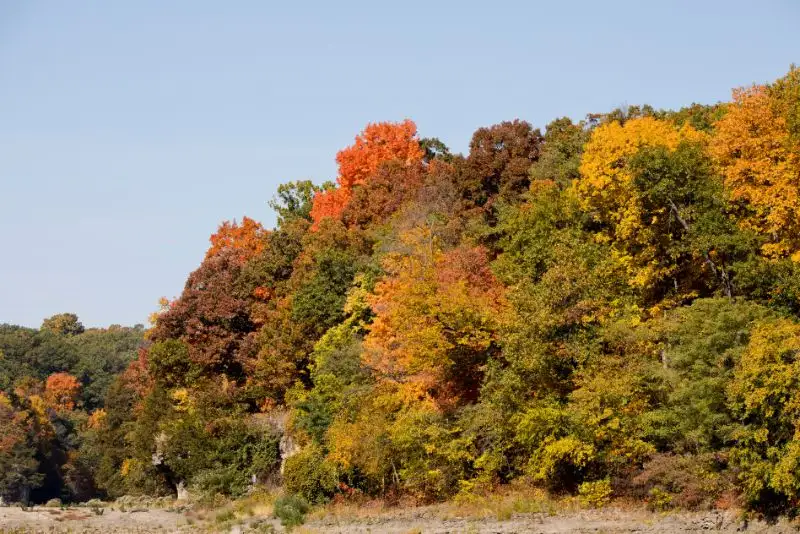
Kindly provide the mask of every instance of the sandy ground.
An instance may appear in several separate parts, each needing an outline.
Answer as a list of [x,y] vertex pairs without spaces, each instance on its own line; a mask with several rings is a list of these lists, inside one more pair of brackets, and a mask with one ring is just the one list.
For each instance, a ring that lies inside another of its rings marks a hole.
[[337,524],[335,520],[323,519],[306,524],[308,531],[328,534],[341,533],[376,533],[399,534],[419,533],[430,534],[460,533],[471,534],[517,534],[606,533],[611,534],[636,533],[743,532],[771,534],[798,533],[800,529],[785,522],[769,525],[762,522],[743,523],[736,514],[723,512],[658,514],[645,511],[635,511],[611,509],[561,513],[553,516],[542,514],[519,514],[506,520],[490,519],[440,519],[426,516],[426,511],[411,512],[400,517],[386,516],[356,522],[352,520]]
[[103,515],[97,515],[87,508],[71,508],[64,510],[53,508],[36,507],[25,511],[18,507],[1,507],[0,512],[0,532],[5,533],[116,533],[156,533],[179,532],[181,526],[187,524],[183,514],[158,509],[123,511],[104,509]]
[[[367,518],[343,518],[323,517],[312,521],[294,531],[300,534],[377,533],[396,534],[550,534],[573,533],[611,534],[634,533],[747,532],[770,534],[799,533],[800,529],[785,522],[769,525],[762,522],[743,523],[736,514],[723,512],[657,514],[644,511],[619,510],[614,508],[561,513],[557,515],[535,514],[519,514],[504,520],[489,518],[440,518],[430,509],[421,508],[404,511],[400,510]],[[66,510],[38,507],[29,511],[9,507],[0,509],[0,533],[115,533],[230,532],[234,534],[256,532],[247,525],[224,526],[223,531],[211,524],[188,524],[184,514],[160,509],[125,511],[106,509],[102,516],[84,508],[74,508]],[[274,519],[261,518],[259,532],[283,532]]]

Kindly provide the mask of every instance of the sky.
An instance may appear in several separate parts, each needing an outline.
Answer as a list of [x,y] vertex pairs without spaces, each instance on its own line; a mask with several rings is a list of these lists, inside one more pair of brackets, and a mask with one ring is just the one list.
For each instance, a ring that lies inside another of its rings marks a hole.
[[273,227],[275,219],[267,204],[281,182],[299,179],[325,180],[336,178],[335,156],[369,122],[412,118],[423,136],[438,137],[457,152],[465,152],[474,129],[519,117],[541,127],[561,115],[576,119],[623,105],[647,103],[664,109],[727,100],[733,87],[774,80],[800,59],[800,1],[625,1],[418,2],[312,2],[136,0],[132,2],[4,0],[0,5],[0,321],[38,328],[44,318],[60,312],[76,312],[86,326],[145,323],[160,296],[179,296],[188,273],[197,268],[220,221],[248,216]]

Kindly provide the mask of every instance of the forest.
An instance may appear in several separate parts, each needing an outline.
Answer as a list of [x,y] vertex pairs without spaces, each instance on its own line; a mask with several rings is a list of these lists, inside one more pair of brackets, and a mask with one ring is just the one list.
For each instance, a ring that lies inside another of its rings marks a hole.
[[453,153],[438,138],[421,136],[412,120],[370,123],[336,157],[338,176],[331,182],[294,181],[281,185],[270,205],[278,219],[273,230],[248,217],[222,223],[179,297],[162,299],[148,326],[85,329],[73,313],[47,318],[39,329],[0,325],[0,494],[5,502],[112,499],[127,495],[244,495],[254,487],[280,488],[313,504],[360,498],[426,503],[491,492],[510,484],[525,484],[558,495],[577,495],[594,504],[628,498],[658,509],[744,508],[758,513],[795,515],[800,509],[800,69],[793,66],[776,82],[734,89],[730,101],[669,111],[633,105],[575,120],[560,117],[540,129],[520,119],[475,130],[466,155]]

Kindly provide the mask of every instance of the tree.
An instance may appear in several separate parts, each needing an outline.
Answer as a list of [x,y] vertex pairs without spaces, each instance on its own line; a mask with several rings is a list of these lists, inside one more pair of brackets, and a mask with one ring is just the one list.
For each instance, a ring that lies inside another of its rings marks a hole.
[[384,260],[390,276],[378,283],[370,304],[376,315],[364,341],[364,363],[383,381],[396,385],[408,402],[433,401],[443,408],[474,400],[482,377],[482,366],[496,348],[496,329],[504,304],[502,292],[488,267],[485,250],[461,248],[445,253],[439,250],[433,235],[423,232],[409,236],[413,252],[409,255],[397,255]]
[[80,384],[78,380],[73,376],[67,373],[55,373],[47,378],[45,385],[45,400],[56,409],[62,411],[70,411],[75,408],[75,404],[79,394]]
[[188,345],[190,357],[194,366],[207,376],[223,373],[234,379],[243,379],[243,370],[251,356],[245,342],[256,329],[250,318],[250,296],[240,291],[237,283],[242,269],[240,252],[234,248],[225,248],[206,258],[198,269],[190,275],[181,296],[164,312],[159,315],[151,335],[152,341],[161,341],[169,339],[180,339]]
[[732,461],[741,470],[740,481],[745,495],[753,505],[776,509],[794,502],[800,497],[800,478],[797,473],[800,462],[800,442],[797,438],[800,429],[798,416],[800,381],[800,326],[795,321],[781,318],[765,321],[754,328],[747,346],[740,359],[728,388],[729,403],[740,425],[733,436],[737,443],[732,451]]
[[555,120],[548,124],[542,142],[539,157],[530,167],[530,181],[541,180],[547,180],[555,182],[562,188],[566,187],[579,177],[579,167],[584,146],[590,135],[590,131],[584,123],[575,124],[568,118],[564,117]]
[[9,398],[4,394],[0,392],[0,496],[9,501],[16,501],[27,502],[30,494],[31,489],[38,487],[43,482],[43,475],[38,472],[39,463],[35,457],[36,448],[31,442],[32,425],[27,413],[14,409]]
[[798,117],[796,110],[800,102],[800,75],[794,69],[788,76],[772,87],[758,86],[734,90],[732,103],[718,123],[711,144],[711,151],[716,159],[732,201],[740,209],[740,224],[768,238],[761,251],[769,258],[789,257],[800,262],[800,193],[800,141],[790,130],[790,122]]
[[409,119],[398,123],[384,122],[369,124],[356,138],[354,144],[342,150],[337,154],[336,159],[339,166],[339,176],[337,180],[339,186],[348,189],[366,182],[383,162],[396,160],[408,164],[419,162],[422,158],[423,152],[417,137],[417,129],[415,123]]
[[335,158],[339,167],[338,188],[319,192],[315,195],[311,215],[314,222],[313,229],[317,229],[321,220],[327,217],[338,219],[350,200],[354,188],[367,182],[383,162],[397,161],[405,165],[412,165],[421,161],[424,154],[417,136],[416,126],[410,119],[397,123],[385,122],[369,124],[356,138],[354,144],[340,151]]
[[[572,191],[583,209],[598,226],[596,238],[611,245],[615,260],[629,272],[629,284],[646,292],[655,292],[648,300],[657,300],[664,292],[658,286],[673,278],[676,291],[680,291],[680,282],[674,277],[677,266],[667,250],[672,240],[691,230],[687,220],[687,210],[694,198],[694,191],[708,188],[709,172],[703,167],[702,150],[704,136],[687,125],[678,130],[670,123],[649,117],[630,119],[623,125],[615,121],[595,128],[585,149],[580,168],[581,179],[573,183]],[[631,161],[644,149],[652,156],[658,153],[662,161],[645,163],[641,157],[635,167]],[[707,262],[713,262],[707,249],[704,253]],[[673,157],[680,146],[683,152]]]
[[310,180],[299,180],[278,185],[276,198],[269,202],[269,206],[276,212],[278,220],[278,226],[280,227],[290,220],[296,218],[311,220],[311,211],[315,194],[333,187],[333,185],[329,182],[320,187],[316,186]]
[[66,336],[79,334],[83,333],[84,328],[77,315],[72,313],[61,313],[53,316],[44,320],[42,324],[41,329],[57,334]]
[[348,204],[352,195],[351,188],[340,187],[319,191],[315,194],[312,208],[310,212],[311,217],[314,222],[311,228],[314,232],[318,229],[321,222],[324,218],[329,218],[338,220]]
[[261,224],[250,218],[245,216],[240,224],[235,221],[224,221],[219,227],[217,232],[210,237],[211,246],[207,252],[206,257],[209,258],[218,254],[223,250],[230,249],[237,251],[238,257],[244,262],[255,256],[259,255],[264,249],[264,240],[266,232]]
[[380,165],[371,178],[361,186],[354,189],[352,196],[342,213],[343,221],[349,226],[367,227],[376,224],[383,224],[406,203],[415,199],[426,178],[426,170],[421,163],[410,165],[394,160]]
[[513,201],[529,187],[529,169],[539,156],[542,137],[538,129],[534,129],[528,122],[517,120],[504,122],[487,128],[480,128],[473,133],[468,157],[466,161],[470,174],[469,195],[478,206],[482,206],[497,196]]

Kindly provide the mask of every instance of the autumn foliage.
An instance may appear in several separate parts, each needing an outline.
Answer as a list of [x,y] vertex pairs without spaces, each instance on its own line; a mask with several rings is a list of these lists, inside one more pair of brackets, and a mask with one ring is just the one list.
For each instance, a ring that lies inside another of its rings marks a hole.
[[245,216],[240,223],[225,221],[220,225],[217,232],[210,237],[211,246],[207,252],[206,257],[211,257],[227,249],[235,250],[242,261],[246,261],[262,252],[265,246],[264,239],[266,231],[261,224],[250,218]]
[[311,213],[315,228],[324,217],[338,218],[351,198],[353,189],[366,183],[384,162],[397,161],[405,165],[412,165],[422,160],[423,152],[418,140],[416,125],[410,119],[397,123],[383,122],[370,124],[355,139],[355,143],[339,152],[336,157],[339,170],[336,189],[319,193],[315,198]]
[[[776,258],[790,256],[796,261],[800,261],[800,145],[788,128],[789,110],[780,106],[774,91],[762,86],[734,90],[733,99],[724,117],[719,121],[711,147],[712,154],[716,157],[726,186],[734,203],[741,208],[740,222],[743,227],[752,229],[768,238],[762,248],[766,255]],[[798,85],[799,76],[794,70],[788,78]]]
[[80,389],[80,384],[75,377],[67,373],[56,373],[48,377],[45,383],[45,400],[57,409],[68,411],[74,408],[78,393]]
[[269,231],[251,218],[221,223],[204,258],[175,299],[163,299],[148,331],[86,330],[74,314],[59,314],[44,321],[40,330],[0,325],[0,495],[17,501],[31,490],[38,501],[60,494],[74,500],[131,494],[174,495],[182,486],[202,497],[241,496],[280,481],[288,498],[316,503],[366,499],[423,503],[457,498],[469,503],[510,485],[598,506],[614,498],[644,501],[648,507],[705,509],[732,503],[757,513],[797,515],[800,501],[800,198],[800,72],[795,68],[774,83],[734,90],[732,102],[689,106],[675,112],[634,105],[578,120],[560,117],[541,130],[519,118],[476,130],[465,155],[453,153],[437,138],[419,138],[413,121],[371,123],[337,156],[337,183],[291,182],[280,186],[272,203],[278,223]]

